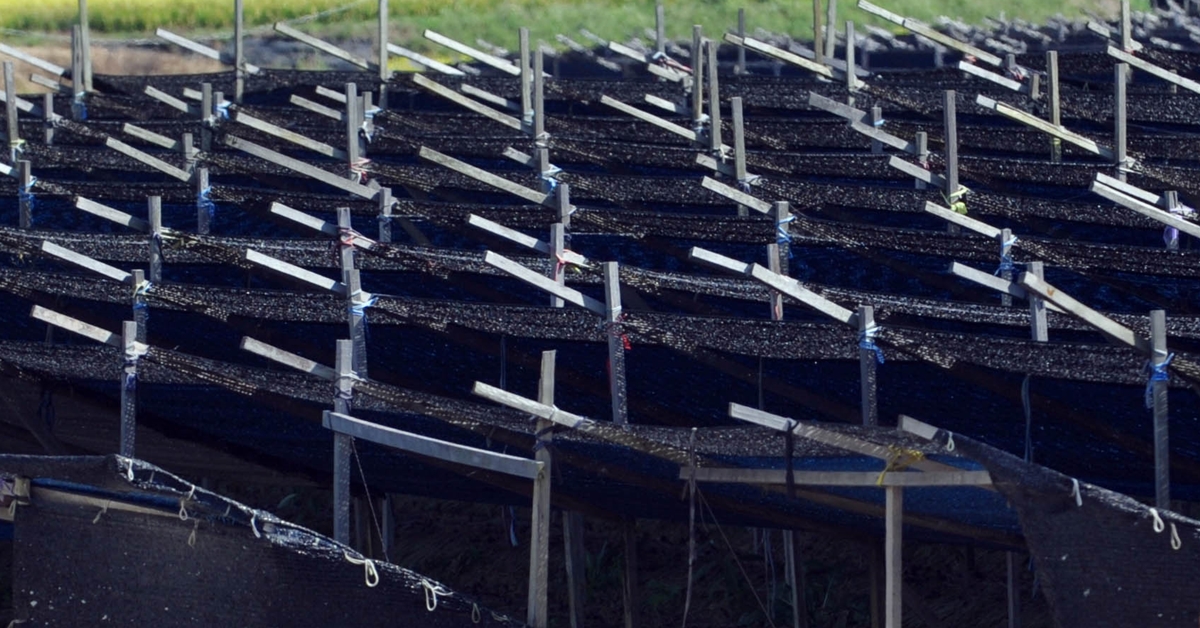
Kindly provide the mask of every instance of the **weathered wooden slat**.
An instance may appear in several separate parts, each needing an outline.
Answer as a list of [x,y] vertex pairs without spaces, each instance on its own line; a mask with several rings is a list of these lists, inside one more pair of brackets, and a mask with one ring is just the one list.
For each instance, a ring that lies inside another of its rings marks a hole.
[[[25,99],[17,97],[14,100],[17,106],[18,111],[24,112],[34,116],[40,117],[43,115],[41,107],[40,107]],[[0,102],[7,103],[7,94],[4,90],[0,89]]]
[[1200,238],[1200,225],[1183,219],[1159,208],[1127,195],[1095,180],[1090,187],[1091,191],[1107,199],[1163,224],[1193,236]]
[[368,422],[340,413],[325,411],[323,415],[323,426],[336,432],[422,456],[527,479],[536,479],[543,466],[541,462],[439,440]]
[[785,432],[793,430],[797,424],[795,420],[770,413],[736,403],[729,403],[729,414],[733,418],[752,423],[778,431]]
[[910,154],[918,155],[918,147],[913,143],[891,134],[871,125],[855,121],[850,121],[850,127],[857,132],[881,143]]
[[696,132],[636,108],[606,95],[602,95],[601,103],[629,115],[654,125],[662,129],[693,141],[699,141]]
[[1020,82],[987,70],[965,60],[960,60],[957,65],[958,69],[974,76],[984,79],[1013,91],[1027,93],[1028,89],[1025,85]]
[[449,156],[423,146],[419,150],[420,157],[471,177],[482,182],[539,205],[544,205],[550,199],[550,195],[525,187]]
[[144,233],[148,233],[150,229],[149,223],[141,219],[83,197],[75,197],[75,204],[76,208],[102,218]]
[[48,78],[36,73],[31,73],[29,78],[31,82],[48,88],[56,92],[65,92],[66,90],[63,84],[58,81]]
[[[546,242],[477,215],[471,214],[468,218],[467,224],[504,238],[512,242],[547,255],[554,255],[552,247]],[[590,263],[587,258],[570,250],[563,250],[562,255],[562,261],[571,264],[579,266],[586,266]]]
[[303,147],[322,155],[343,161],[347,159],[345,151],[312,139],[249,115],[239,111],[235,111],[232,117],[233,121],[238,123]]
[[758,264],[753,264],[749,273],[750,277],[786,295],[811,308],[844,324],[857,325],[857,314],[803,287],[794,279],[772,272],[768,269]]
[[1019,278],[1019,283],[1028,290],[1037,294],[1047,301],[1059,307],[1066,312],[1116,340],[1145,354],[1150,355],[1151,347],[1150,340],[1137,334],[1132,330],[1110,319],[1099,312],[1083,304],[1064,292],[1028,272],[1022,272]]
[[224,143],[231,147],[276,164],[321,182],[338,188],[365,199],[374,199],[378,191],[374,189],[351,181],[310,165],[306,163],[258,145],[252,142],[230,135],[224,135]]
[[[228,65],[236,67],[236,61],[232,55],[224,54],[217,50],[186,38],[161,28],[157,28],[156,36],[193,52]],[[254,64],[244,63],[244,70],[251,74],[258,74],[262,69]]]
[[[729,43],[747,48],[763,55],[777,59],[804,69],[823,77],[833,80],[845,78],[846,72],[835,70],[828,66],[817,63],[789,51],[781,49],[759,40],[747,37],[740,37],[732,33],[726,33],[723,39]],[[853,80],[855,89],[863,87],[867,84],[855,76]]]
[[643,96],[647,103],[674,114],[679,115],[688,115],[690,111],[686,106],[678,104],[669,100],[651,94],[647,94]]
[[476,381],[471,393],[508,407],[554,423],[558,425],[572,429],[582,425],[596,423],[590,419],[562,410],[554,406],[543,404],[520,396],[487,384]]
[[518,66],[508,61],[476,49],[426,28],[424,32],[424,37],[430,40],[483,63],[500,71],[515,77],[521,75]]
[[339,232],[339,227],[335,224],[315,217],[277,202],[273,202],[270,209],[270,213],[293,221],[309,228],[331,236],[338,236]]
[[1090,152],[1111,159],[1115,156],[1113,151],[1088,138],[1070,131],[1061,126],[1052,124],[1001,102],[979,95],[975,101],[979,105],[993,110],[1002,115],[1065,141]]
[[[992,482],[987,471],[965,471],[947,472],[895,472],[883,473],[871,471],[793,471],[793,484],[807,486],[828,486],[883,487],[892,486],[913,487],[990,486]],[[700,468],[692,469],[684,467],[680,471],[680,479],[689,479],[694,472],[696,481],[705,482],[783,485],[789,481],[786,470],[735,468]]]
[[842,103],[810,91],[809,93],[808,104],[843,118],[852,122],[858,122],[864,124],[871,124],[871,119],[869,114],[848,104]]
[[[1105,25],[1090,20],[1086,25],[1086,29],[1106,39],[1119,43],[1120,37],[1119,33],[1114,37],[1112,30]],[[1137,52],[1144,49],[1144,45],[1134,40],[1130,40],[1130,50]]]
[[520,113],[523,111],[520,103],[491,93],[468,84],[464,83],[459,86],[462,93],[489,104],[501,107],[510,111]]
[[572,288],[558,285],[555,281],[499,254],[489,251],[485,255],[484,262],[554,296],[598,314],[603,315],[606,311],[603,303]]
[[515,117],[502,113],[464,96],[418,73],[412,77],[413,83],[437,95],[452,101],[472,111],[520,132],[524,127],[523,123]]
[[340,122],[344,120],[344,114],[340,111],[315,102],[294,94],[289,97],[289,103]]
[[[121,334],[117,334],[66,315],[35,305],[32,309],[30,314],[32,318],[113,347],[122,348],[124,344]],[[148,350],[148,345],[134,341],[131,352],[137,355],[144,355]]]
[[395,44],[389,43],[386,49],[391,53],[406,58],[428,69],[444,74],[455,76],[466,76],[464,72],[453,67]]
[[918,35],[947,47],[971,56],[990,65],[999,67],[1003,65],[1003,60],[995,55],[971,45],[959,41],[941,33],[920,22],[899,15],[877,6],[865,0],[859,0],[857,4],[859,8],[903,27]]
[[378,69],[367,60],[341,48],[295,29],[282,22],[276,22],[273,27],[275,31],[288,37],[292,38],[313,48],[358,67],[369,70]]
[[71,250],[46,240],[42,244],[41,249],[44,253],[75,265],[121,283],[132,283],[132,277],[130,273]]
[[[999,292],[1008,294],[1017,298],[1028,300],[1029,296],[1026,290],[1017,283],[1004,279],[993,274],[975,269],[957,262],[951,262],[950,273]],[[1045,302],[1046,308],[1056,312],[1064,312],[1061,308],[1051,303]]]
[[1182,76],[1172,71],[1162,68],[1130,54],[1110,45],[1107,49],[1107,54],[1121,62],[1127,63],[1131,66],[1168,82],[1179,86],[1196,93],[1200,93],[1200,83]]
[[183,182],[188,182],[192,180],[191,174],[170,164],[109,136],[104,144],[109,148],[115,150]]
[[723,270],[742,275],[749,274],[752,265],[699,247],[692,247],[689,251],[689,259],[695,261],[703,263]]
[[122,128],[123,132],[127,134],[142,140],[170,150],[180,150],[180,141],[159,134],[125,122]]
[[924,206],[924,211],[952,223],[956,224],[986,237],[995,239],[1000,236],[1001,230],[981,221],[940,206],[932,202],[927,201]]
[[5,44],[0,43],[0,53],[14,58],[57,76],[62,76],[67,69],[49,62]]
[[743,206],[745,206],[764,214],[769,214],[772,208],[772,204],[757,198],[738,189],[724,184],[705,176],[702,180],[702,187],[714,192]]
[[143,91],[144,94],[186,114],[193,116],[197,116],[200,112],[199,107],[192,106],[185,102],[152,86],[146,86]]
[[[948,184],[945,178],[941,175],[936,174],[919,165],[911,163],[895,155],[889,158],[888,165],[891,167],[901,171],[926,184],[940,189],[945,191]],[[965,186],[960,186],[960,190],[969,191]]]
[[614,41],[609,41],[607,44],[608,49],[619,54],[630,58],[644,64],[645,69],[651,73],[661,78],[675,82],[683,82],[689,78],[689,74],[681,70],[662,66],[658,64],[638,51],[634,49]]
[[291,277],[310,284],[316,287],[333,292],[340,295],[346,296],[346,286],[342,282],[326,277],[303,268],[258,252],[252,249],[246,249],[244,257],[247,261],[271,270]]
[[905,415],[900,415],[898,422],[898,429],[902,431],[907,432],[928,440],[932,440],[936,435],[938,428],[930,424],[926,423]]
[[334,369],[303,357],[249,337],[243,337],[239,348],[297,370],[310,374],[327,381],[335,381],[338,376]]

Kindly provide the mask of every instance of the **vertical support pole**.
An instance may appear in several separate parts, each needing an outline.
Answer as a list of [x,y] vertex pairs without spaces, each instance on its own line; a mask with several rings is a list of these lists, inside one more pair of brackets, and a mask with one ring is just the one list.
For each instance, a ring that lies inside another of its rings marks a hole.
[[235,84],[234,102],[241,104],[244,95],[246,73],[245,68],[244,29],[244,0],[234,0],[235,4],[234,40]]
[[[930,154],[928,148],[928,134],[924,131],[917,131],[916,136],[917,156],[919,164],[927,169],[929,168]],[[926,189],[927,185],[925,182],[918,179],[915,184],[915,188],[921,190]]]
[[[333,524],[335,541],[349,545],[350,537],[350,458],[352,445],[350,436],[339,432],[334,432],[334,449]],[[338,340],[335,367],[338,373],[337,390],[333,404],[335,412],[346,414],[351,413],[351,404],[354,373],[352,367],[353,344],[351,340]]]
[[213,92],[211,83],[205,83],[201,84],[202,92],[200,114],[201,124],[201,151],[207,153],[211,151],[212,147],[213,131],[212,133],[214,103]]
[[721,110],[719,88],[717,54],[718,42],[710,40],[704,45],[707,50],[707,74],[710,122],[709,131],[709,149],[715,154],[719,154],[722,145]]
[[540,48],[534,52],[533,62],[533,131],[535,142],[543,142],[547,140],[545,124],[545,110],[544,89],[545,85],[544,72],[544,59],[543,52]]
[[392,74],[389,68],[389,58],[388,43],[390,32],[390,16],[388,0],[378,0],[378,58],[380,88],[379,93],[379,106],[383,109],[386,105],[386,84],[390,79]]
[[31,162],[27,160],[17,160],[18,172],[19,198],[19,227],[22,229],[28,229],[32,228],[33,216],[33,202],[30,188],[33,182],[31,171]]
[[[732,97],[731,102],[732,110],[734,142],[734,154],[735,176],[740,187],[744,191],[747,184],[747,177],[744,125],[743,102],[741,97]],[[748,207],[739,205],[738,210],[738,216],[745,217],[749,215]],[[739,50],[744,49],[740,45]]]
[[952,203],[958,201],[959,185],[959,135],[958,116],[955,112],[958,105],[958,97],[952,89],[947,89],[943,103],[943,124],[946,135],[946,196]]
[[[367,305],[364,300],[359,270],[355,266],[355,246],[346,244],[339,244],[339,251],[342,280],[346,285],[347,320],[353,353],[351,367],[357,376],[367,378],[366,316],[365,309]],[[349,207],[340,207],[337,211],[339,233],[349,233],[352,229],[351,215]]]
[[[825,64],[824,49],[823,14],[821,4],[821,0],[812,0],[813,18],[813,39],[814,61],[819,64]],[[827,0],[831,2],[836,0]]]
[[[784,265],[781,245],[777,243],[770,243],[767,250],[768,256],[768,269],[772,272],[783,275],[787,274],[783,270]],[[771,320],[776,321],[783,320],[783,300],[782,293],[773,289],[769,291],[769,303]],[[762,381],[761,383],[761,376],[759,380],[760,398],[759,409],[763,409]]]
[[86,93],[93,91],[92,76],[92,63],[90,51],[90,31],[88,13],[87,0],[79,0],[80,47],[82,60],[82,85],[76,85],[76,92],[82,91]]
[[355,170],[362,157],[361,145],[359,139],[359,123],[357,114],[358,94],[357,85],[353,83],[347,83],[344,90],[346,99],[345,118],[345,126],[348,166],[350,170],[350,179],[357,182],[360,178]]
[[381,548],[383,552],[383,556],[390,562],[390,557],[395,545],[395,530],[394,499],[392,494],[387,494],[380,500],[381,512],[381,527],[382,531]]
[[1127,90],[1128,64],[1120,63],[1115,65],[1114,86],[1115,91],[1114,106],[1115,148],[1115,157],[1117,173],[1117,178],[1122,182],[1126,181],[1125,165],[1127,161],[1127,138],[1126,117],[1127,105],[1126,98]]
[[[542,463],[542,467],[534,483],[530,551],[530,570],[527,624],[535,628],[546,628],[548,620],[548,592],[551,488],[552,454],[546,445],[552,440],[553,423],[539,418],[536,423],[535,460]],[[541,369],[539,382],[538,403],[554,406],[555,357],[556,351],[551,350],[542,352]]]
[[1020,628],[1020,573],[1019,558],[1016,552],[1006,552],[1006,567],[1007,571],[1006,580],[1008,594],[1007,598],[1008,628]]
[[43,96],[44,142],[48,147],[54,144],[55,127],[53,122],[54,118],[54,94],[46,92]]
[[790,234],[787,228],[793,218],[790,212],[790,204],[786,201],[779,201],[772,204],[771,215],[776,225],[776,242],[779,246],[780,272],[787,277],[790,271],[788,261],[790,257]]
[[4,61],[3,66],[3,84],[6,97],[5,101],[6,135],[9,142],[9,163],[16,163],[18,159],[20,142],[18,119],[18,111],[16,98],[14,68],[12,61]]
[[626,425],[628,421],[626,399],[625,364],[624,346],[625,338],[621,328],[622,310],[619,275],[619,266],[617,262],[604,262],[603,267],[605,294],[605,323],[608,345],[610,392],[613,422],[618,425]]
[[210,232],[212,217],[212,202],[210,198],[209,172],[207,168],[201,167],[195,170],[194,177],[196,184],[197,206],[197,234],[206,235]]
[[569,184],[560,182],[556,188],[556,203],[558,214],[558,222],[563,225],[564,229],[570,229],[570,217],[572,212],[572,208],[570,200],[570,189]]
[[[1155,377],[1152,380],[1152,396],[1155,454],[1155,485],[1156,507],[1162,509],[1170,508],[1170,456],[1169,443],[1168,400],[1169,380]],[[1165,310],[1153,310],[1150,314],[1150,324],[1152,351],[1151,361],[1155,370],[1161,369],[1168,358],[1166,335]]]
[[665,31],[665,15],[664,6],[662,0],[658,0],[656,3],[655,13],[656,33],[655,52],[660,55],[665,53],[666,42]]
[[136,424],[137,367],[138,355],[136,347],[137,335],[137,324],[133,321],[123,321],[122,328],[123,364],[121,390],[120,394],[121,412],[119,455],[132,458],[135,454]]
[[80,25],[73,25],[71,35],[71,70],[73,98],[72,103],[72,119],[78,121],[84,119],[83,100],[86,94],[84,75],[84,62],[82,44],[82,30]]
[[[878,426],[877,392],[877,363],[875,351],[859,347],[860,369],[860,382],[863,426]],[[860,338],[868,338],[870,334],[874,333],[875,322],[873,316],[873,306],[861,305],[858,311],[858,329]]]
[[793,610],[793,628],[807,628],[807,605],[804,597],[805,579],[802,567],[798,565],[796,532],[792,530],[782,530],[785,567],[785,579],[790,588],[790,599]]
[[[1174,214],[1179,210],[1180,204],[1177,191],[1173,190],[1164,192],[1163,201],[1166,210],[1170,213]],[[1179,241],[1181,236],[1178,230],[1173,228],[1168,228],[1163,232],[1174,237],[1167,238],[1164,236],[1166,250],[1179,251]]]
[[824,54],[827,59],[831,59],[835,58],[836,42],[837,4],[836,0],[827,0],[826,11],[824,49]]
[[[1057,51],[1046,51],[1046,58],[1049,101],[1050,123],[1057,126],[1061,125],[1060,91],[1059,84],[1058,55]],[[1051,163],[1062,163],[1062,144],[1060,138],[1051,138]]]
[[583,628],[583,606],[586,583],[585,578],[585,556],[583,515],[577,512],[563,512],[563,532],[565,564],[567,575],[570,628]]
[[183,133],[181,137],[181,150],[187,163],[186,167],[189,172],[194,168],[194,163],[197,152],[194,145],[193,133]]
[[521,27],[519,31],[519,60],[520,100],[522,120],[525,127],[525,131],[529,132],[532,121],[533,113],[531,96],[532,86],[530,67],[531,66],[529,32],[527,28]]
[[378,228],[378,238],[380,242],[388,243],[392,241],[392,211],[393,207],[392,190],[388,187],[384,187],[379,190],[377,197],[379,205]]
[[[1031,331],[1033,340],[1043,342],[1048,341],[1048,327],[1045,300],[1030,294]],[[1044,279],[1044,264],[1040,261],[1028,262],[1027,272],[1039,279]]]
[[[1010,256],[1011,245],[1005,245],[1012,241],[1012,233],[1010,228],[1003,228],[999,237],[1001,264],[1000,277],[1007,281],[1012,281],[1013,277],[1013,271],[1009,268],[1005,268],[1004,259]],[[1005,307],[1011,307],[1013,304],[1013,299],[1011,295],[1006,292],[1001,292],[1001,304]]]
[[885,489],[886,493],[885,534],[885,560],[886,578],[885,601],[885,628],[902,628],[902,545],[903,487],[890,486]]
[[[735,75],[742,75],[746,73],[746,55],[744,46],[737,46],[737,59],[735,67]],[[740,38],[745,38],[745,8],[738,8],[737,33]]]
[[[872,107],[870,114],[871,116],[872,127],[877,128],[881,125],[883,120],[881,107],[877,105]],[[882,154],[883,150],[883,146],[881,142],[873,139],[871,142],[871,154]]]
[[[852,94],[857,91],[855,28],[853,21],[846,21],[846,44],[845,48],[846,72],[847,89]],[[849,99],[849,104],[853,104],[853,95]]]
[[152,283],[158,283],[162,281],[162,211],[161,196],[149,196],[148,201],[148,221],[150,226],[149,241],[149,278]]
[[637,555],[636,521],[631,519],[624,522],[623,527],[623,532],[625,559],[623,584],[624,600],[624,628],[635,628],[639,625],[638,616],[639,597]]
[[[565,229],[561,223],[556,223],[551,225],[550,238],[550,244],[553,258],[551,268],[551,277],[557,285],[561,286],[565,285],[565,275],[562,262],[559,262],[565,250]],[[551,307],[560,308],[564,307],[564,301],[560,298],[556,296],[551,296]]]
[[699,132],[703,125],[703,70],[702,37],[702,27],[694,24],[692,34],[692,56],[691,109],[693,129]]
[[870,554],[869,561],[869,573],[871,628],[884,628],[885,618],[885,606],[884,602],[885,594],[886,572],[884,554],[884,546],[873,539],[869,541]]
[[135,340],[143,343],[147,342],[147,336],[148,310],[145,300],[144,289],[146,282],[146,276],[144,271],[140,269],[133,269],[131,273],[133,285],[133,292],[132,301],[133,319],[136,326]]
[[1121,0],[1120,5],[1120,38],[1122,50],[1126,52],[1133,52],[1132,47],[1132,33],[1130,3],[1129,0]]

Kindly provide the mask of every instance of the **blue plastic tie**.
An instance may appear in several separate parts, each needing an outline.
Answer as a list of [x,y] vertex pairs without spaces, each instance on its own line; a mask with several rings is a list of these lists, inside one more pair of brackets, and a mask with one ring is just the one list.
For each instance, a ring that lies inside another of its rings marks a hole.
[[373,296],[366,301],[359,303],[352,303],[349,307],[351,314],[355,316],[364,317],[366,316],[366,309],[375,305],[377,297]]
[[873,122],[873,126],[877,128],[883,126],[885,122],[886,121],[882,118],[878,120]]
[[230,119],[229,109],[231,103],[227,101],[216,104],[216,111],[218,115],[221,119]]
[[215,214],[216,208],[215,204],[211,199],[211,186],[203,188],[198,194],[197,203],[199,207],[207,212],[210,222],[215,218]]
[[1156,365],[1149,361],[1146,363],[1145,370],[1148,374],[1148,380],[1145,392],[1145,405],[1148,410],[1153,408],[1153,392],[1155,382],[1168,382],[1170,378],[1169,376],[1168,367],[1175,355],[1174,353],[1169,353],[1162,363]]
[[75,101],[78,106],[80,119],[86,121],[88,117],[88,112],[85,98],[86,92],[77,92],[75,95]]
[[1164,244],[1167,246],[1171,246],[1178,243],[1179,235],[1179,231],[1177,228],[1168,226],[1169,227],[1164,228],[1163,236]]
[[30,209],[31,213],[35,205],[35,196],[32,189],[37,182],[37,178],[32,176],[28,185],[29,186],[20,186],[18,191],[19,199],[22,203],[27,203]]
[[[789,216],[776,222],[776,228],[777,244],[781,245],[790,244],[792,239],[786,226],[797,218],[793,214]],[[793,256],[793,252],[789,246],[788,255],[790,260]]]
[[858,345],[860,349],[871,351],[875,353],[877,363],[882,365],[885,361],[884,355],[882,350],[874,341],[875,337],[881,329],[877,324],[859,333]]
[[1001,248],[1000,265],[994,274],[999,275],[1005,272],[1012,272],[1015,268],[1015,264],[1010,253],[1011,246],[1019,240],[1014,235],[1010,240],[1003,242]]

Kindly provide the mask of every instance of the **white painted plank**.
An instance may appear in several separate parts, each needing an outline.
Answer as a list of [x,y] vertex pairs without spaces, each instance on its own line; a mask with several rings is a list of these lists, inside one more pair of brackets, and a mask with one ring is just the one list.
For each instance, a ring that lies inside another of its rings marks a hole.
[[412,77],[413,83],[437,95],[452,101],[467,109],[514,129],[519,131],[524,129],[523,123],[516,118],[500,112],[468,98],[422,75],[418,74]]
[[482,182],[539,205],[545,205],[551,196],[547,194],[528,188],[446,155],[423,146],[419,150],[420,157],[461,173]]
[[41,249],[44,253],[75,265],[121,283],[132,283],[132,277],[130,273],[71,250],[46,240],[42,244]]
[[75,208],[147,234],[151,230],[148,222],[124,212],[109,207],[83,197],[75,197]]
[[689,260],[700,262],[717,268],[741,275],[745,275],[751,273],[751,264],[747,263],[704,249],[700,247],[694,246],[689,251]]
[[233,121],[308,149],[325,156],[340,160],[347,160],[347,153],[343,150],[315,140],[246,114],[241,111],[235,111],[232,117]]
[[121,335],[103,329],[63,314],[35,305],[31,311],[31,317],[35,319],[75,333],[101,343],[119,348],[123,346]]
[[171,150],[180,150],[180,141],[159,134],[125,122],[122,128],[124,133],[166,149]]
[[857,325],[857,314],[803,287],[794,279],[773,272],[758,264],[753,264],[749,275],[760,282],[833,319],[848,325]]
[[109,136],[105,143],[108,148],[115,150],[183,182],[189,182],[192,178],[191,174],[164,161],[154,157],[116,139]]
[[472,393],[476,395],[508,407],[567,428],[574,428],[596,422],[582,416],[561,410],[554,406],[543,404],[478,381],[473,386]]
[[606,311],[604,303],[586,295],[575,289],[559,285],[553,280],[525,267],[520,264],[494,252],[488,251],[485,255],[484,262],[554,296],[598,314],[604,315]]
[[322,289],[344,296],[346,295],[346,287],[342,282],[326,277],[303,268],[258,252],[252,249],[246,249],[244,256],[247,261],[271,270],[305,282]]
[[249,337],[243,337],[239,348],[297,370],[311,374],[323,380],[334,381],[339,377],[334,369],[303,357]]
[[1090,187],[1091,191],[1107,199],[1163,224],[1193,236],[1200,238],[1200,226],[1193,222],[1188,221],[1159,208],[1122,193],[1095,180]]
[[[469,214],[467,224],[504,238],[514,243],[547,255],[554,255],[551,246],[546,242],[477,215]],[[563,250],[562,260],[567,263],[579,266],[588,266],[588,258],[569,250]]]

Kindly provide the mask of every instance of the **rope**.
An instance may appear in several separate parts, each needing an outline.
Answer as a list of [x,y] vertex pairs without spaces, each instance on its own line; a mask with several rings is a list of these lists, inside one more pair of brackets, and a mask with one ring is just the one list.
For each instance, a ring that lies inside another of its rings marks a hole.
[[1021,396],[1025,417],[1025,454],[1024,458],[1026,462],[1032,462],[1032,455],[1033,451],[1032,440],[1032,413],[1030,391],[1031,374],[1026,374],[1021,387]]
[[438,600],[438,595],[447,596],[450,592],[438,585],[434,585],[428,580],[422,578],[421,584],[424,589],[426,605],[427,611],[432,612],[437,608]]
[[85,97],[86,97],[86,92],[76,92],[74,96],[74,103],[78,112],[78,116],[81,121],[86,121],[88,118],[88,110]]
[[472,623],[479,624],[481,621],[481,617],[479,608],[477,603],[472,602],[472,611],[471,615]]
[[947,432],[947,440],[946,449],[951,452],[955,451],[956,447],[954,441],[952,432]]
[[1144,370],[1148,375],[1147,385],[1145,391],[1145,407],[1152,410],[1154,406],[1154,384],[1157,382],[1169,382],[1169,377],[1168,367],[1176,354],[1170,352],[1160,364],[1154,364],[1152,360],[1146,363]]
[[1170,532],[1172,550],[1178,551],[1181,547],[1182,544],[1176,527],[1174,521],[1170,525],[1171,534]]
[[180,500],[180,509],[178,514],[181,521],[187,521],[189,517],[186,507],[186,503],[191,500],[194,495],[195,489],[195,485],[192,486],[187,496]]
[[757,591],[742,562],[738,559],[737,554],[716,517],[714,512],[701,491],[697,487],[696,492],[699,497],[703,509],[707,509],[709,515],[717,529],[732,557],[734,562],[738,567],[750,589],[753,596],[763,614],[771,628],[776,628],[770,613],[759,596]]
[[1152,518],[1153,526],[1152,526],[1155,533],[1160,533],[1164,531],[1165,527],[1164,521],[1163,521],[1156,508],[1150,508],[1149,512]]
[[[357,465],[372,518],[378,536],[382,545],[384,537],[381,524],[379,518],[376,513],[373,500],[370,495],[369,488],[361,462],[356,446],[356,439],[352,438],[350,440],[352,453]],[[385,561],[390,562],[390,558],[385,550],[384,555]]]
[[881,487],[887,473],[902,470],[925,458],[924,453],[918,450],[912,449],[906,449],[893,445],[889,445],[889,449],[892,453],[886,465],[877,478],[876,485]]
[[858,346],[860,349],[874,352],[877,363],[881,365],[885,362],[883,351],[875,342],[875,338],[882,329],[879,325],[874,325],[858,333]]
[[194,525],[192,530],[188,537],[187,542],[188,546],[194,549],[196,542],[197,538],[197,534],[199,523],[198,519],[194,521]]
[[230,114],[229,112],[231,103],[227,101],[216,104],[215,109],[217,116],[221,119],[230,119]]
[[380,577],[376,568],[373,560],[366,558],[358,559],[351,556],[348,552],[344,551],[344,558],[352,564],[364,566],[364,572],[365,584],[370,588],[376,587],[380,581]]
[[1080,484],[1078,479],[1072,478],[1072,490],[1071,495],[1074,497],[1077,507],[1082,507],[1082,497],[1080,488]]
[[[111,501],[106,500],[104,504],[98,512],[92,521],[93,525],[98,523],[102,516],[107,513],[108,508]],[[15,499],[11,506],[17,505]]]
[[250,523],[253,532],[256,538],[260,538],[263,536],[258,529],[256,523],[257,514],[255,512],[252,516]]
[[371,162],[369,158],[362,157],[349,164],[349,169],[351,173],[356,175],[360,184],[364,184],[367,182],[368,166]]

